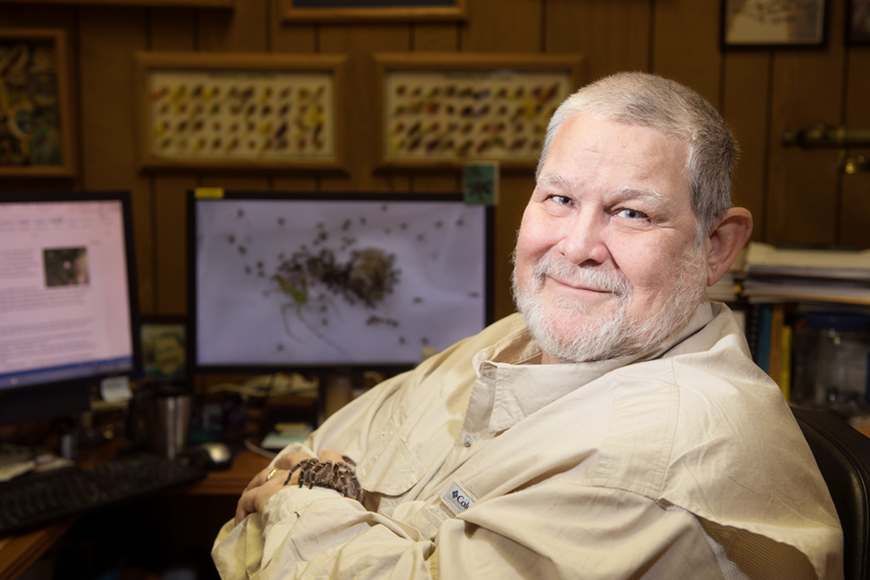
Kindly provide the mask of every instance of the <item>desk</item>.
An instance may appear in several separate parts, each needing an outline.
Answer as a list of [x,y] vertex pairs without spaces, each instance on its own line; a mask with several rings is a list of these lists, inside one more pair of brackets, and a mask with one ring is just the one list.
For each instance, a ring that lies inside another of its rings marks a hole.
[[[16,536],[0,538],[0,580],[14,580],[32,564],[70,529],[77,519],[73,518],[65,521],[56,523],[39,530]],[[169,493],[188,495],[208,495],[239,496],[253,477],[268,465],[270,459],[259,455],[245,448],[235,459],[230,469],[212,472],[203,480],[178,488]]]

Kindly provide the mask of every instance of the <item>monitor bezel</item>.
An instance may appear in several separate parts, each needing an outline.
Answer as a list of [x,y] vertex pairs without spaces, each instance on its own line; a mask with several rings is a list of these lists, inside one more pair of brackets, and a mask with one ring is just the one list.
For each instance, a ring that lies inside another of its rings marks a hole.
[[[464,195],[454,192],[428,192],[424,193],[402,192],[323,192],[311,191],[199,190],[194,189],[187,192],[186,216],[187,220],[187,311],[188,363],[190,371],[195,374],[220,374],[225,373],[256,374],[270,374],[293,371],[317,374],[340,372],[351,373],[374,371],[390,375],[409,370],[417,364],[357,363],[337,364],[299,364],[295,363],[251,365],[236,364],[218,365],[200,363],[198,356],[196,249],[196,203],[198,199],[209,200],[218,196],[222,199],[262,200],[339,201],[448,201],[457,202],[464,201]],[[494,206],[485,206],[485,298],[484,327],[494,322],[495,219]]]
[[140,335],[140,313],[138,293],[138,283],[133,226],[131,197],[128,191],[74,191],[68,190],[46,191],[16,191],[0,192],[0,203],[41,203],[64,202],[117,201],[121,202],[127,275],[131,341],[133,353],[131,369],[127,371],[95,374],[88,376],[0,389],[0,426],[10,425],[74,415],[90,410],[93,392],[103,379],[123,376],[133,380],[142,376],[142,357]]

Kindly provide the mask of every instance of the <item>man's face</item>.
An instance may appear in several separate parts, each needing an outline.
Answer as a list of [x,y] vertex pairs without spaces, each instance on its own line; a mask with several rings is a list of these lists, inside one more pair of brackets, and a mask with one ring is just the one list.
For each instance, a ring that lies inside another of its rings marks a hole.
[[631,354],[656,343],[687,322],[702,297],[706,280],[705,245],[695,248],[696,221],[691,208],[686,167],[688,146],[649,128],[621,125],[583,112],[566,121],[556,135],[532,197],[524,213],[515,254],[514,288],[518,306],[545,353],[544,362],[578,362]]

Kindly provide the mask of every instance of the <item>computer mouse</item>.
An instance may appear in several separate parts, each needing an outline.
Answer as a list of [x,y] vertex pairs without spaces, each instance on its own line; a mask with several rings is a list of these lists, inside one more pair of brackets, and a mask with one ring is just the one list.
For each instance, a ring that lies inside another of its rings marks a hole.
[[233,456],[229,447],[225,443],[214,441],[199,444],[192,447],[188,450],[187,455],[191,463],[199,467],[211,470],[228,469],[232,463]]

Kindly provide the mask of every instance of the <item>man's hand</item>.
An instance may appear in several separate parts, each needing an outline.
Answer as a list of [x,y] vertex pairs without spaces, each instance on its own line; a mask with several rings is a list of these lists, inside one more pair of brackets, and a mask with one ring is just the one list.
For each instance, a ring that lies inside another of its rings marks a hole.
[[[294,473],[288,482],[287,478],[293,468],[306,459],[313,459],[310,455],[299,452],[293,452],[280,456],[272,468],[265,468],[253,478],[244,491],[238,502],[234,521],[237,526],[248,514],[261,511],[269,499],[286,485],[298,485],[298,472]],[[342,455],[334,451],[324,450],[319,453],[317,458],[321,461],[343,462]]]

